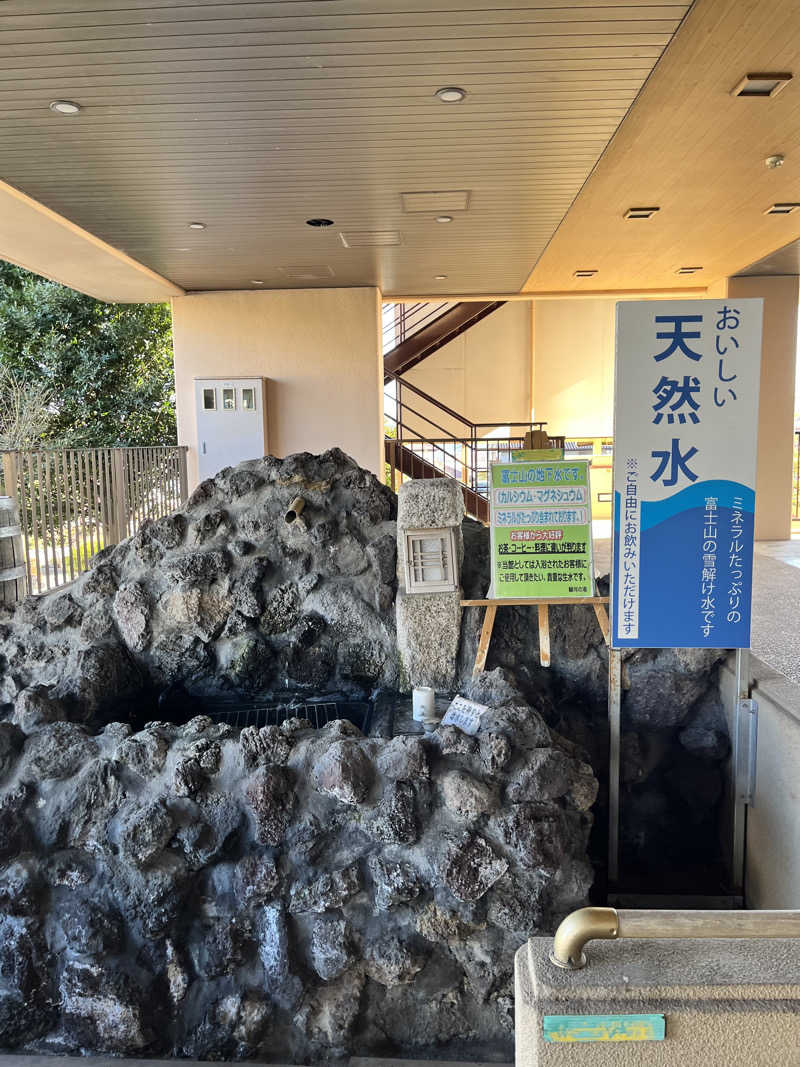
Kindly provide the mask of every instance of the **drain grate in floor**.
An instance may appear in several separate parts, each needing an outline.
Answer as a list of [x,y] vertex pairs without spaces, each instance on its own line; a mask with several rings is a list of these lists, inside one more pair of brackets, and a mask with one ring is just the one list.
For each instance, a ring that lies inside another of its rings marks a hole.
[[318,700],[282,703],[247,702],[240,699],[220,699],[203,701],[202,713],[208,715],[213,721],[226,724],[238,729],[249,727],[279,726],[286,720],[295,717],[308,720],[314,728],[319,729],[338,719],[348,720],[360,729],[364,734],[368,733],[372,708],[370,703],[344,700]]

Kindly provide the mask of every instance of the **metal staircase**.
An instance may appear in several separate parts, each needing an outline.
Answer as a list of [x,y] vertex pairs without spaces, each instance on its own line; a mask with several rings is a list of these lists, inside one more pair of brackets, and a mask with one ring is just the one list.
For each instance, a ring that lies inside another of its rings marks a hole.
[[467,514],[485,523],[489,521],[489,480],[491,462],[508,460],[512,451],[524,447],[526,433],[544,427],[545,423],[513,422],[475,423],[402,377],[402,372],[407,371],[504,304],[498,300],[476,303],[427,302],[384,305],[383,320],[385,449],[387,484],[396,490],[405,478],[453,477],[461,482]]
[[461,482],[467,514],[483,522],[489,522],[489,477],[491,462],[508,460],[513,450],[523,448],[526,432],[543,428],[544,423],[474,423],[401,377],[387,372],[385,388],[385,452],[387,484],[396,490],[405,478],[453,477]]
[[396,375],[404,373],[453,340],[462,333],[504,305],[504,301],[487,301],[483,302],[423,302],[412,304],[390,304],[384,306],[383,327],[383,341],[384,365],[387,372]]
[[509,458],[511,450],[523,448],[526,432],[545,425],[537,423],[475,423],[400,376],[503,305],[500,301],[473,302],[429,302],[384,305],[383,314],[385,449],[387,483],[396,490],[405,478],[454,477],[462,483],[466,513],[483,522],[489,522],[489,475],[491,463]]

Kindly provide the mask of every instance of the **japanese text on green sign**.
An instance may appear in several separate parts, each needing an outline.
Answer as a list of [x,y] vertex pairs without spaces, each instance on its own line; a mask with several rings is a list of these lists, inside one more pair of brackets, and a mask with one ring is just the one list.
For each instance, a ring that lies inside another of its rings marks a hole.
[[536,461],[491,464],[492,596],[498,598],[561,598],[592,596],[594,591],[588,460],[542,460]]

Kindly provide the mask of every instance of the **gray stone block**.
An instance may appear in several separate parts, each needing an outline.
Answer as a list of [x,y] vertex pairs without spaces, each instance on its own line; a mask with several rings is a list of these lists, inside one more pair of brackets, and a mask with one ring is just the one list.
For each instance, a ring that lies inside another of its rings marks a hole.
[[398,493],[398,529],[433,528],[446,526],[459,527],[465,514],[461,484],[455,479],[447,478],[409,480],[400,486]]
[[396,603],[396,616],[398,647],[405,674],[412,686],[429,686],[441,690],[452,690],[455,680],[461,621],[460,591],[443,593],[417,594],[410,595],[399,591]]

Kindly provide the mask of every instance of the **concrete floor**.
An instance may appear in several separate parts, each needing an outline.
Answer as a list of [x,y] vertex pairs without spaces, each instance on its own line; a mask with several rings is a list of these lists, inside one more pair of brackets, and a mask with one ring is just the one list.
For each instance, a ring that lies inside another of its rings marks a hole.
[[800,683],[800,539],[777,542],[757,542],[754,563],[754,593],[752,613],[751,648],[756,656],[795,683]]
[[[795,683],[800,684],[800,536],[791,540],[775,542],[756,542],[754,564],[754,592],[752,612],[751,649],[757,657]],[[608,574],[610,566],[610,522],[606,519],[593,522],[595,571],[597,575]]]

